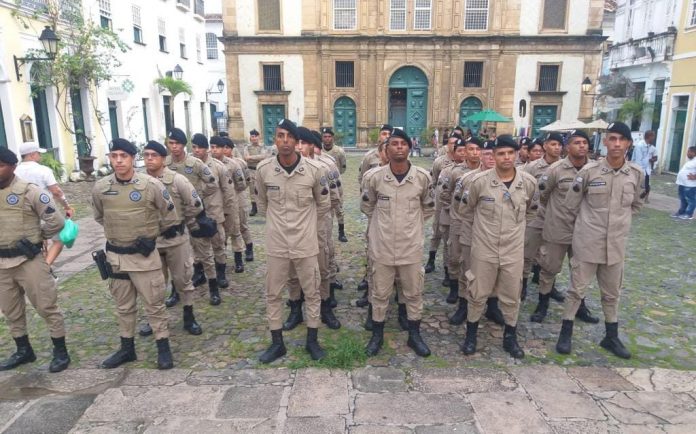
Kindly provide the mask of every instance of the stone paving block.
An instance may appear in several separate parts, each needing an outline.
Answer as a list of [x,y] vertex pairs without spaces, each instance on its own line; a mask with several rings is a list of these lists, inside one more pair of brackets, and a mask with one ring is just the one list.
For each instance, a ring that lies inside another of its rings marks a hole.
[[388,367],[366,367],[352,372],[352,380],[354,388],[362,392],[372,393],[385,392],[406,392],[408,387],[405,381],[405,372],[399,369]]
[[191,370],[181,369],[158,370],[146,369],[135,369],[126,371],[126,376],[120,384],[124,386],[172,386],[178,384],[184,383],[191,373]]
[[614,370],[604,367],[572,367],[567,369],[567,373],[574,378],[587,390],[591,392],[616,391],[634,391],[639,389]]
[[119,422],[95,422],[79,421],[70,432],[76,434],[129,434],[141,432],[145,424],[141,421]]
[[692,434],[696,432],[696,424],[691,424],[685,425],[679,424],[677,425],[662,425],[661,428],[668,434]]
[[123,376],[123,369],[106,370],[102,369],[85,369],[73,370],[69,369],[58,373],[49,373],[45,371],[34,371],[24,374],[16,374],[5,381],[0,390],[0,397],[7,398],[33,396],[37,397],[52,393],[74,393],[94,394],[99,393],[116,383]]
[[345,421],[342,417],[299,417],[295,418],[291,417],[286,420],[283,432],[286,434],[310,434],[314,433],[321,434],[342,434],[346,432]]
[[398,424],[402,425],[413,424],[449,424],[473,421],[473,414],[471,406],[463,397],[453,394],[428,394],[413,392],[407,393],[379,394],[358,394],[356,398],[354,416],[354,421],[358,424]]
[[172,416],[198,418],[205,419],[212,415],[226,389],[218,386],[209,386],[191,387],[184,384],[168,387],[157,386],[145,387],[127,386],[109,389],[97,397],[94,403],[85,413],[83,417],[84,421],[143,421],[154,420],[161,417],[166,418]]
[[239,386],[244,385],[277,384],[290,384],[290,370],[283,368],[279,369],[251,369],[235,370],[231,369],[213,370],[194,372],[190,375],[187,381],[189,385],[212,385],[216,384],[223,385],[235,385]]
[[349,427],[349,433],[352,434],[412,434],[414,431],[407,427],[394,426],[376,425],[358,425]]
[[22,400],[15,401],[0,401],[0,429],[12,419],[19,412],[27,405],[28,401]]
[[169,418],[164,420],[156,421],[144,430],[142,434],[160,434],[183,433],[195,432],[195,434],[245,434],[249,433],[260,434],[271,434],[275,432],[276,428],[275,419],[248,419],[226,420],[189,419],[179,418]]
[[634,384],[641,389],[647,391],[670,391],[675,393],[692,392],[696,392],[696,371],[684,371],[665,369],[660,368],[646,369],[616,368],[616,371],[630,382]]
[[676,394],[665,391],[655,392],[630,392],[618,393],[612,398],[601,401],[605,408],[619,421],[624,424],[657,424],[661,423],[678,424],[691,424],[696,425],[696,401],[687,394]]
[[556,421],[548,423],[550,424],[556,434],[623,434],[622,430],[616,425],[612,425],[604,421]]
[[520,392],[495,392],[493,393],[480,393],[468,395],[469,400],[473,408],[478,422],[486,434],[522,434],[533,433],[537,434],[553,432],[551,428],[540,415],[528,395]]
[[216,417],[220,419],[258,419],[275,418],[278,413],[282,396],[284,390],[284,386],[270,386],[264,385],[255,387],[232,387],[227,390],[217,411]]
[[68,433],[85,411],[92,403],[95,397],[94,395],[74,395],[72,396],[55,396],[45,397],[33,402],[31,406],[24,411],[4,432],[6,434],[23,434],[27,433],[38,434],[53,434]]
[[411,374],[414,389],[422,392],[433,393],[477,393],[514,390],[517,386],[515,379],[505,371],[500,369],[470,368],[428,369],[415,369]]
[[417,426],[415,430],[416,434],[448,434],[452,433],[465,434],[479,434],[480,431],[477,429],[475,423],[471,422],[456,424],[437,425]]
[[563,368],[555,366],[533,366],[512,369],[513,374],[536,402],[540,405],[543,413],[550,418],[575,418],[601,420],[605,420],[606,416],[592,398],[583,392],[580,388],[566,373]]
[[288,417],[301,417],[342,415],[349,413],[348,378],[346,372],[314,369],[306,369],[297,371],[294,384],[289,398]]

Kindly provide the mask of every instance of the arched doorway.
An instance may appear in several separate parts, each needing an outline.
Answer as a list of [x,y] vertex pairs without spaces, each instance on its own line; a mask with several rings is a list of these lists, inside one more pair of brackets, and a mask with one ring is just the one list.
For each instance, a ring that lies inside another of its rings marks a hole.
[[475,135],[477,135],[481,125],[481,122],[474,122],[467,120],[468,117],[482,110],[482,102],[478,98],[474,97],[468,97],[462,101],[460,105],[459,118],[459,125],[466,130],[467,128],[471,129],[472,133]]
[[389,122],[392,126],[403,128],[410,137],[419,137],[421,133],[427,126],[428,80],[426,76],[419,68],[412,66],[403,66],[393,73],[389,81]]
[[342,96],[335,101],[334,108],[334,125],[335,133],[339,135],[340,137],[341,146],[355,147],[356,141],[356,104],[350,97]]

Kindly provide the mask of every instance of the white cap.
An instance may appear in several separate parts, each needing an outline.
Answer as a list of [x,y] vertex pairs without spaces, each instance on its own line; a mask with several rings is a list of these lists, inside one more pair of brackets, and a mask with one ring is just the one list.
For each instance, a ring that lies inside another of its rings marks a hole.
[[44,149],[39,147],[39,145],[35,142],[25,142],[20,145],[19,150],[19,154],[22,156],[33,153],[34,152],[44,153],[47,151]]

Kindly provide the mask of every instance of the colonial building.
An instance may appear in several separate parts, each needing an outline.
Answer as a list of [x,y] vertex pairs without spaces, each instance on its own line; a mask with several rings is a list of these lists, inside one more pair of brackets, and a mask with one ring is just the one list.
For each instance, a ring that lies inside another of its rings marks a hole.
[[500,132],[535,135],[539,128],[556,120],[590,119],[592,115],[592,97],[582,94],[581,83],[585,77],[598,77],[601,63],[603,0],[228,0],[223,10],[225,52],[227,67],[230,135],[240,139],[251,127],[262,131],[266,144],[271,142],[273,129],[279,118],[286,116],[310,127],[333,125],[345,146],[367,143],[370,130],[385,122],[405,128],[411,136],[418,136],[428,128],[443,129],[458,124],[477,130],[483,126],[466,119],[474,113],[489,107],[514,120],[510,123],[489,124]]
[[226,73],[225,58],[223,52],[224,45],[219,40],[223,34],[222,7],[222,0],[208,0],[206,3],[206,17],[205,29],[207,80],[207,96],[210,107],[212,127],[216,132],[227,131],[227,106]]

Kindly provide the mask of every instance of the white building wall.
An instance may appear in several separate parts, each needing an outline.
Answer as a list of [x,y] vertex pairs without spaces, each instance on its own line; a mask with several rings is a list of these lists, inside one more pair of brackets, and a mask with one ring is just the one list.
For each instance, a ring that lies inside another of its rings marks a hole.
[[638,39],[646,37],[650,31],[657,34],[665,32],[669,26],[675,26],[679,15],[678,0],[618,0],[617,5],[615,27],[615,32],[611,42],[616,43],[624,42],[630,39]]
[[[300,36],[302,28],[302,8],[300,7],[300,0],[280,0],[281,31],[284,36]],[[256,0],[236,0],[235,4],[236,8],[236,14],[237,32],[239,36],[253,36],[257,34],[257,19]]]
[[[541,31],[542,24],[544,0],[524,0],[520,9],[520,35],[533,35],[544,34]],[[569,0],[567,14],[567,34],[574,35],[585,35],[588,27],[590,0]]]
[[[224,119],[222,120],[223,124],[228,115],[227,110],[227,92],[229,83],[227,79],[224,52],[223,54],[224,44],[217,40],[217,59],[207,59],[207,46],[204,47],[206,59],[207,74],[206,81],[206,88],[212,91],[208,96],[209,103],[214,104],[217,112],[224,112]],[[222,7],[222,0],[208,0],[205,5],[206,9],[206,21],[205,28],[206,33],[212,33],[219,37],[223,35],[223,24],[221,19]],[[220,79],[226,85],[221,93],[216,93],[219,92],[217,84]],[[209,122],[215,124],[217,129],[216,119]],[[206,39],[204,36],[204,46]],[[226,124],[223,129],[226,130]]]

